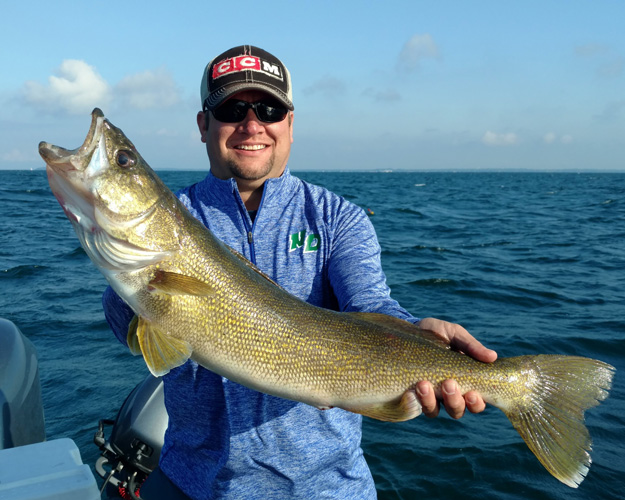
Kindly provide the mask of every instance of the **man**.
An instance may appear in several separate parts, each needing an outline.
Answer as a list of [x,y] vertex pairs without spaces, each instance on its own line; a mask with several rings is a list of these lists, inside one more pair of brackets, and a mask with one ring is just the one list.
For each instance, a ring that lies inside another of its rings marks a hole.
[[[197,123],[210,160],[210,172],[204,180],[177,193],[179,197],[195,217],[232,248],[236,249],[291,293],[315,305],[342,311],[373,311],[394,315],[434,331],[458,350],[486,362],[496,359],[494,351],[489,351],[460,326],[431,318],[417,320],[391,299],[380,264],[380,249],[372,226],[364,211],[325,189],[302,182],[290,174],[287,163],[293,138],[293,107],[290,74],[282,62],[269,53],[252,46],[240,46],[224,52],[207,64],[201,84],[202,111],[197,114]],[[146,500],[159,498],[228,499],[285,499],[306,498],[375,499],[375,488],[360,447],[361,416],[336,408],[323,411],[310,406],[262,394],[234,383],[190,362],[164,376],[165,402],[170,418],[159,466],[143,487],[140,495]],[[439,396],[452,416],[459,419],[467,408],[474,413],[484,410],[484,402],[478,393],[460,394],[454,381],[446,381],[437,396],[429,382],[420,382],[415,389],[426,416],[437,416]],[[123,343],[132,313],[109,288],[103,298],[106,318]]]

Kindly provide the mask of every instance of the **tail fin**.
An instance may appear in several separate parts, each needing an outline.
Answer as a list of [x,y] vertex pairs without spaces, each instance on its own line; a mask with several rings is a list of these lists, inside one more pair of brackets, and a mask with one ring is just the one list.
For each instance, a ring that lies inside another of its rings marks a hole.
[[603,362],[583,357],[548,355],[525,356],[534,377],[531,392],[524,400],[522,404],[504,410],[515,428],[538,459],[553,476],[570,487],[577,488],[587,474],[592,460],[589,454],[592,442],[584,422],[584,411],[599,404],[599,402],[607,398],[615,368]]

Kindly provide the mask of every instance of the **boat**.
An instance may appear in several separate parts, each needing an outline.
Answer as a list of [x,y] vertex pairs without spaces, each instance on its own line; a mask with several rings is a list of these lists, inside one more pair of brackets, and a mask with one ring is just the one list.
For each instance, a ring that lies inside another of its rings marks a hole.
[[46,441],[45,422],[36,349],[13,322],[0,317],[0,500],[58,500],[70,498],[85,500],[112,500],[127,499],[140,500],[140,487],[158,463],[168,419],[164,404],[162,380],[150,374],[132,390],[121,406],[114,420],[102,419],[95,430],[94,443],[100,450],[100,456],[94,465],[83,464],[78,448],[73,440],[63,436]]

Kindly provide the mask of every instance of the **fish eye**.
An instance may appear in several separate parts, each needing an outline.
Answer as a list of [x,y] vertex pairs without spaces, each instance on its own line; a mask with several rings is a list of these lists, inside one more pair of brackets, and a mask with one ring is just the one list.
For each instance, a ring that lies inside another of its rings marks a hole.
[[116,153],[116,161],[118,165],[123,168],[128,168],[133,166],[136,162],[136,157],[132,151],[125,150],[121,150]]

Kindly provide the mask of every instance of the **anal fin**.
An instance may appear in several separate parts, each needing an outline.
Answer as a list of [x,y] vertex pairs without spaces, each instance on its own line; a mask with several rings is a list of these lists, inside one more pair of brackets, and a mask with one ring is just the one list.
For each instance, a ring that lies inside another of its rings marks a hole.
[[399,422],[413,419],[421,414],[422,408],[413,390],[407,390],[399,399],[389,402],[367,406],[351,408],[343,408],[349,411],[382,421],[395,422]]

